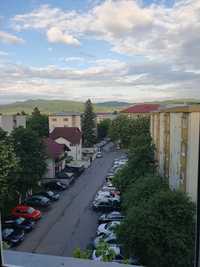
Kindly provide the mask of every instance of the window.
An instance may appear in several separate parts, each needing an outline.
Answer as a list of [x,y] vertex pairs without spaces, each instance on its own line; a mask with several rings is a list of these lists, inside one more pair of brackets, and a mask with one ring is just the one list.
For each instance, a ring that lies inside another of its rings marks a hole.
[[52,121],[57,121],[57,119],[56,118],[52,118]]
[[64,118],[63,121],[68,121],[68,118]]

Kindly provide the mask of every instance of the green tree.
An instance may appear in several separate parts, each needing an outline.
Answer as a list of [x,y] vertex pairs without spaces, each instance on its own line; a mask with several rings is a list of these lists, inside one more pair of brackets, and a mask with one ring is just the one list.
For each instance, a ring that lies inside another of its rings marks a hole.
[[184,193],[170,190],[162,190],[152,195],[147,201],[141,201],[141,204],[131,207],[124,221],[119,228],[119,240],[124,245],[126,253],[130,256],[136,254],[140,259],[142,264],[149,267],[153,267],[157,266],[162,267],[193,267],[194,239],[194,224],[195,210],[194,205]]
[[38,108],[36,106],[33,111],[31,116],[28,118],[27,123],[27,128],[32,130],[36,132],[39,136],[40,137],[44,137],[48,136],[48,116],[44,114],[41,114]]
[[7,142],[0,140],[0,209],[2,213],[2,216],[6,215],[10,206],[10,203],[16,198],[15,195],[16,195],[15,188],[15,184],[17,177],[17,171],[19,170],[18,161],[14,152],[12,145]]
[[44,174],[46,170],[46,156],[44,146],[42,141],[39,137],[36,132],[22,127],[17,127],[12,133],[13,142],[14,146],[14,150],[19,160],[20,171],[19,174],[20,179],[18,180],[17,187],[19,192],[23,195],[27,192],[35,187]]
[[152,175],[155,173],[155,169],[154,152],[155,148],[153,144],[152,145],[152,140],[149,133],[145,132],[140,134],[132,136],[132,140],[129,146],[128,158],[128,162],[126,166],[120,171],[116,175],[113,180],[114,184],[119,188],[122,193],[126,191],[126,189],[130,187],[130,185],[134,183],[138,178],[143,177],[150,174]]
[[142,202],[147,202],[153,195],[154,194],[160,191],[165,191],[169,190],[169,187],[167,183],[166,179],[163,178],[159,176],[146,175],[148,176],[138,178],[126,191],[123,195],[122,207],[126,212],[127,213],[129,209],[135,206],[141,205]]
[[93,146],[96,142],[96,115],[93,110],[93,106],[91,101],[92,100],[88,99],[85,104],[85,109],[82,118],[82,123],[83,139],[83,143],[85,147],[89,147]]
[[133,138],[133,136],[138,136],[142,134],[148,134],[150,129],[150,127],[149,118],[143,117],[145,118],[130,118],[125,115],[119,115],[116,119],[112,121],[109,131],[109,135],[114,142],[120,142],[122,147],[127,148],[129,148],[131,142]]
[[0,141],[5,141],[7,138],[7,132],[5,131],[0,127]]
[[100,140],[108,136],[108,132],[111,124],[111,120],[109,119],[105,119],[101,121],[97,126],[98,139]]

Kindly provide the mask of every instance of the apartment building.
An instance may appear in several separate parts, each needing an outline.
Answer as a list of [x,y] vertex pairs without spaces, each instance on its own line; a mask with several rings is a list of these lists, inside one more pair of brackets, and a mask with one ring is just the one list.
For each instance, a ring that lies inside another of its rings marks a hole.
[[168,178],[171,189],[179,189],[189,194],[189,195],[195,203],[197,199],[197,187],[198,171],[199,149],[200,120],[200,104],[195,106],[181,106],[163,109],[160,110],[151,114],[151,134],[156,147],[156,157],[158,164],[158,169],[160,174]]
[[139,104],[136,104],[132,106],[120,111],[120,113],[126,115],[131,118],[144,117],[148,116],[149,118],[151,113],[151,112],[159,110],[160,106],[159,104],[154,104],[143,103]]
[[77,112],[58,112],[60,113],[56,113],[49,116],[49,133],[50,133],[57,127],[77,127],[81,132],[81,113]]
[[24,127],[25,129],[26,125],[26,116],[22,115],[0,115],[0,128],[2,128],[2,129],[10,134],[12,131],[14,129],[20,126]]

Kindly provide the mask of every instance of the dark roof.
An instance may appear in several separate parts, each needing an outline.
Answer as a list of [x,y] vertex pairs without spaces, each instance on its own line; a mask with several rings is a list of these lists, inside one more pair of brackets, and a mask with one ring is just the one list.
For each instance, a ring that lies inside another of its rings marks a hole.
[[147,113],[155,111],[159,109],[160,107],[160,105],[158,104],[148,104],[142,103],[144,104],[137,104],[121,111],[123,113]]
[[80,112],[59,112],[55,113],[49,115],[51,116],[81,116],[82,113]]
[[49,158],[55,159],[59,158],[59,156],[63,154],[65,149],[65,145],[56,143],[53,139],[49,138],[45,138],[44,141],[45,146],[46,150],[46,152]]
[[71,143],[74,144],[80,144],[81,138],[82,138],[82,134],[79,128],[77,127],[57,127],[51,132],[50,137],[54,140],[55,140],[61,137],[65,139]]

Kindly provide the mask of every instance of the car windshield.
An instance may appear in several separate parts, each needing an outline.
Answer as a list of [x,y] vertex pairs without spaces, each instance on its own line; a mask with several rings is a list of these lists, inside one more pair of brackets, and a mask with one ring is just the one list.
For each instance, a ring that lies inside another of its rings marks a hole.
[[27,213],[31,214],[36,210],[34,208],[30,207],[27,209]]
[[25,219],[20,217],[21,218],[16,219],[16,224],[20,225],[21,224],[25,221]]

